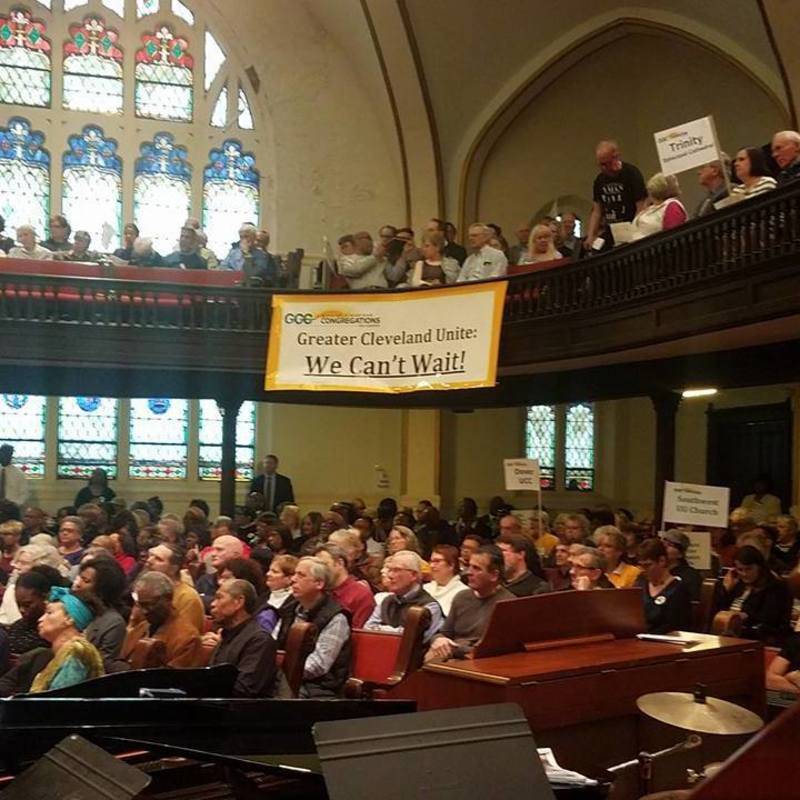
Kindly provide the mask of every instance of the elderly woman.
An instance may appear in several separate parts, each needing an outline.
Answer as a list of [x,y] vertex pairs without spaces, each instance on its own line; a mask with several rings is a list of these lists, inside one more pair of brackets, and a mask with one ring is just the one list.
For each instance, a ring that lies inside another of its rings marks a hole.
[[256,616],[260,626],[279,642],[279,647],[283,645],[293,618],[296,607],[296,602],[291,591],[291,583],[298,559],[291,555],[279,555],[274,557],[266,574],[265,582],[269,592]]
[[603,554],[606,562],[606,576],[615,588],[629,588],[634,586],[642,570],[633,565],[625,563],[623,559],[627,550],[627,540],[620,530],[614,526],[606,525],[595,529],[594,537],[597,542],[599,551]]
[[68,589],[55,586],[51,591],[49,601],[38,625],[40,636],[50,643],[53,657],[44,669],[36,675],[31,686],[32,694],[69,686],[104,674],[103,660],[100,652],[81,635],[95,617],[95,609],[88,599],[80,599]]
[[16,235],[19,245],[12,247],[9,251],[8,256],[12,258],[35,260],[53,260],[53,252],[37,243],[37,235],[33,227],[29,225],[20,225],[16,231]]
[[675,176],[656,173],[646,183],[650,203],[642,211],[637,214],[633,221],[635,239],[640,239],[667,230],[677,227],[685,222],[689,216],[679,198],[681,193],[680,186]]
[[408,285],[412,287],[438,286],[455,283],[459,273],[460,267],[457,261],[444,255],[444,250],[447,244],[444,235],[438,231],[427,231],[422,235],[421,248],[423,259],[416,261],[410,269],[407,277]]
[[426,592],[439,602],[444,617],[449,614],[454,597],[461,592],[470,590],[468,586],[461,580],[460,572],[459,553],[458,549],[450,545],[437,545],[433,550],[430,560],[431,581],[426,584]]
[[535,226],[531,232],[528,244],[528,252],[522,258],[520,264],[533,264],[561,259],[562,257],[558,251],[556,246],[552,227],[548,224],[544,223],[540,223]]
[[643,595],[645,622],[649,633],[664,634],[674,630],[688,630],[691,626],[691,600],[688,590],[681,579],[670,572],[666,548],[659,539],[649,539],[641,545],[639,551],[639,562],[643,573],[639,582],[643,590]]
[[245,272],[251,276],[266,273],[268,268],[267,259],[264,251],[257,247],[256,242],[258,230],[253,224],[243,224],[239,230],[239,242],[233,245],[227,256],[220,264],[220,268],[230,270]]
[[63,577],[69,573],[69,568],[55,547],[51,545],[39,544],[30,544],[22,547],[18,550],[12,565],[12,573],[7,586],[0,605],[0,625],[9,625],[20,619],[21,614],[16,602],[15,589],[16,582],[19,576],[28,572],[35,566],[42,564],[56,569]]
[[764,153],[760,148],[749,146],[738,151],[734,159],[734,171],[741,184],[733,187],[731,196],[734,201],[739,201],[760,195],[776,188],[777,182],[771,175]]

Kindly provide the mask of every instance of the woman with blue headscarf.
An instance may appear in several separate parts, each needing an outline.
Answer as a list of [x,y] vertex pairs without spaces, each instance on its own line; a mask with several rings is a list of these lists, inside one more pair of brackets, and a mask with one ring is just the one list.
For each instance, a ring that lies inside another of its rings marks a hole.
[[50,643],[53,654],[51,661],[34,678],[30,691],[35,693],[69,686],[104,674],[103,660],[98,650],[83,637],[82,633],[96,616],[90,600],[77,598],[68,588],[53,586],[45,612],[40,619],[38,626],[40,636]]

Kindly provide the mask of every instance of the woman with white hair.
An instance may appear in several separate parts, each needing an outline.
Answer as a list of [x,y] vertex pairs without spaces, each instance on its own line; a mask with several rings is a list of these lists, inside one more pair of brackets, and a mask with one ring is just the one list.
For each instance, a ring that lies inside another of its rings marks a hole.
[[55,568],[65,577],[69,572],[69,568],[55,546],[44,544],[29,544],[20,548],[17,552],[12,563],[12,573],[10,577],[0,605],[0,625],[10,625],[21,618],[21,614],[16,602],[15,591],[16,582],[19,576],[28,572],[35,566],[42,564]]
[[38,244],[35,229],[30,225],[25,224],[19,226],[16,230],[16,236],[19,244],[9,249],[8,257],[13,258],[32,260],[52,260],[54,255],[52,251]]
[[561,259],[562,255],[557,251],[552,227],[548,224],[544,223],[540,223],[535,226],[531,232],[528,243],[528,252],[523,257],[520,262],[522,264],[533,264]]
[[633,221],[635,239],[640,239],[662,231],[672,229],[686,222],[688,216],[685,208],[679,198],[681,193],[679,183],[676,176],[657,173],[648,180],[646,184],[650,203],[642,211],[637,214]]

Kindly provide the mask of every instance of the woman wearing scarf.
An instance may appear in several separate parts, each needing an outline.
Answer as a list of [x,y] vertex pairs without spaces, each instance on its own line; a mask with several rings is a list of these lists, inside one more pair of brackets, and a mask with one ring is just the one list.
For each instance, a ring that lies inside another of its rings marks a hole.
[[54,586],[50,593],[48,605],[39,622],[39,634],[50,643],[53,657],[44,669],[34,678],[30,691],[36,693],[69,686],[104,674],[103,660],[98,650],[83,637],[82,633],[96,616],[89,599],[81,600],[68,589]]

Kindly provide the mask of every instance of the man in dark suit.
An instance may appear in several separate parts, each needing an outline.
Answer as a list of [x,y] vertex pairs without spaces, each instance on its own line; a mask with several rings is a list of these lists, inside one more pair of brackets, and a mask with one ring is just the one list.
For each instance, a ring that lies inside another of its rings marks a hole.
[[250,493],[259,493],[265,496],[265,510],[275,512],[283,503],[294,503],[293,487],[290,479],[286,476],[276,473],[279,461],[277,456],[270,454],[265,458],[264,473],[255,477],[251,482]]

